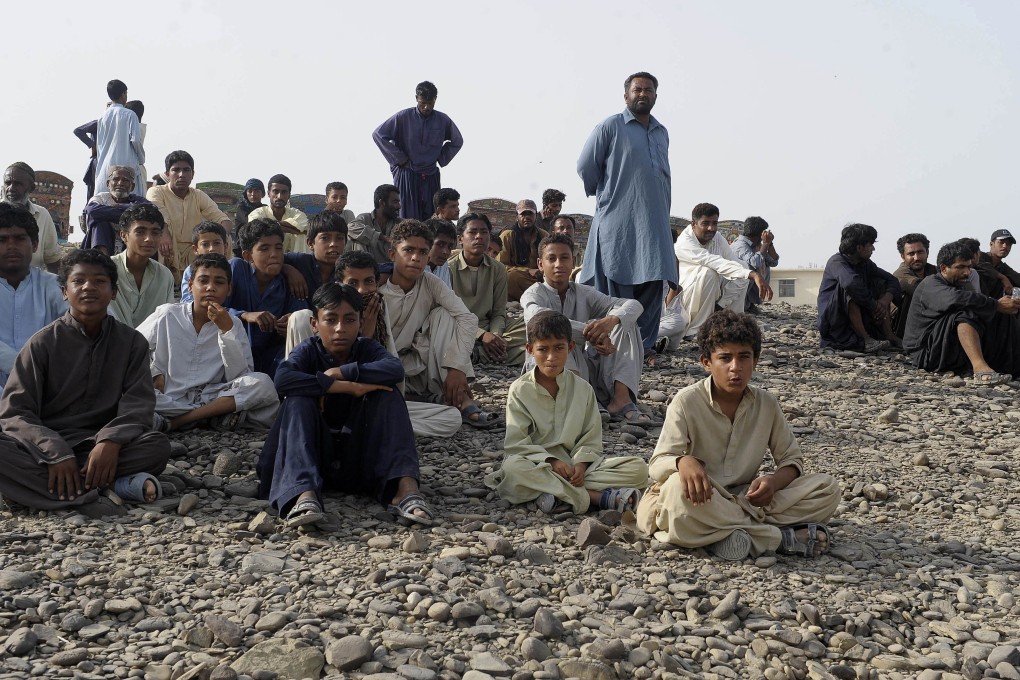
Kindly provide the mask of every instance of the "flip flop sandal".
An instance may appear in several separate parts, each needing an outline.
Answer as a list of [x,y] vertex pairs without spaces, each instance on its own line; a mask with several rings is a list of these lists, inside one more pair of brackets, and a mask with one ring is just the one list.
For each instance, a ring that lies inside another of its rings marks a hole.
[[[462,419],[462,423],[478,429],[488,429],[493,427],[499,423],[499,415],[484,411],[477,403],[471,403],[461,411]],[[475,414],[479,415],[477,419],[470,417]]]
[[[803,523],[781,528],[781,543],[776,552],[780,554],[800,556],[810,558],[817,557],[823,553],[816,554],[815,550],[818,543],[818,531],[824,532],[826,540],[826,550],[832,544],[832,531],[827,525],[819,523]],[[800,542],[796,536],[796,531],[807,528],[808,534],[808,539],[806,543]]]
[[239,411],[223,415],[213,420],[211,424],[213,430],[223,432],[235,432],[241,429],[245,425],[248,415],[247,411]]
[[663,423],[654,419],[649,415],[640,411],[636,405],[632,402],[628,402],[621,410],[614,414],[610,414],[610,422],[624,422],[628,424],[646,428],[653,428],[662,426]]
[[977,372],[971,377],[970,382],[972,387],[990,387],[1000,385],[1008,382],[1012,379],[1010,375],[991,371],[987,372]]
[[615,510],[622,513],[627,510],[635,512],[638,504],[642,495],[641,491],[634,488],[623,487],[619,488],[611,488],[603,490],[600,495],[598,506],[599,510]]
[[723,539],[705,547],[712,555],[728,561],[741,561],[749,556],[751,550],[752,544],[749,534],[743,529],[736,529]]
[[[415,492],[407,495],[398,503],[389,505],[387,511],[408,522],[412,522],[426,526],[432,526],[434,519],[434,514],[423,497],[419,493]],[[423,517],[415,513],[416,509],[425,513],[428,517]]]
[[285,525],[289,528],[297,527],[321,521],[325,516],[323,512],[322,507],[318,500],[313,498],[306,498],[295,503],[286,516]]
[[113,487],[114,492],[122,499],[142,503],[147,503],[145,496],[144,488],[145,482],[150,481],[155,485],[156,491],[156,500],[162,498],[163,493],[162,486],[157,478],[150,474],[146,473],[136,473],[115,479]]

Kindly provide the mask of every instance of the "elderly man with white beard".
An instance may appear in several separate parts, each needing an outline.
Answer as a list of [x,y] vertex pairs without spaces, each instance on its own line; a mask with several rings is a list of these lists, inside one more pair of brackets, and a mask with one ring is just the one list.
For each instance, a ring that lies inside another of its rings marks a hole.
[[137,203],[149,203],[143,196],[133,193],[135,182],[135,169],[128,166],[114,165],[109,168],[107,179],[107,186],[110,191],[97,193],[88,202],[83,212],[86,225],[86,234],[81,248],[94,248],[112,256],[124,250],[124,246],[119,237],[119,220],[122,213],[129,207]]
[[4,172],[2,189],[0,189],[0,202],[30,210],[39,228],[38,247],[32,256],[32,266],[55,273],[62,254],[59,244],[55,225],[47,209],[31,201],[30,196],[36,187],[35,172],[28,164],[19,161],[10,165]]

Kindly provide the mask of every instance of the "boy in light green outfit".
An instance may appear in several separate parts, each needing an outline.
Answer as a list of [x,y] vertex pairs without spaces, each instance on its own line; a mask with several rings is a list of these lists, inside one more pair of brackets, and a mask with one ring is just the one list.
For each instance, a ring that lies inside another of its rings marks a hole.
[[535,501],[543,512],[550,512],[561,502],[569,504],[575,513],[583,513],[594,507],[599,509],[634,510],[648,479],[647,465],[641,458],[630,456],[604,456],[602,445],[602,422],[593,388],[580,376],[564,369],[574,345],[570,320],[559,312],[543,311],[532,317],[527,326],[528,338],[527,350],[537,364],[511,385],[507,396],[505,454],[501,469],[487,476],[484,483],[498,491],[501,498],[512,503]]

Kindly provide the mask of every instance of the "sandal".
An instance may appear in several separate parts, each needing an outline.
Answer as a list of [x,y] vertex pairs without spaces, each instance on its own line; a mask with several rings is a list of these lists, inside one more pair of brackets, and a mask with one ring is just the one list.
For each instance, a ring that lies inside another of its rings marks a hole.
[[712,555],[728,561],[741,561],[749,556],[752,546],[752,542],[748,533],[742,529],[735,529],[726,537],[705,547]]
[[[477,403],[472,402],[461,411],[462,419],[463,423],[478,429],[488,429],[493,427],[499,423],[500,419],[497,414],[484,411]],[[477,419],[472,417],[477,414]]]
[[645,368],[656,369],[664,367],[664,361],[656,349],[645,349],[643,362]]
[[598,509],[603,510],[615,510],[621,513],[628,510],[636,512],[637,506],[642,496],[642,492],[636,488],[624,487],[618,488],[609,488],[602,491],[599,498]]
[[[152,475],[147,473],[136,473],[115,479],[113,487],[114,492],[122,499],[142,503],[146,503],[153,502],[160,499],[163,494],[161,485],[158,479]],[[151,501],[146,499],[144,487],[146,482],[152,482],[156,490],[156,497]]]
[[1008,374],[1000,373],[993,371],[974,372],[970,380],[971,386],[976,387],[990,387],[1000,385],[1008,382],[1013,378]]
[[623,406],[621,410],[615,413],[610,413],[611,417],[609,422],[624,422],[628,424],[648,428],[660,427],[663,423],[654,419],[649,415],[640,411],[634,402],[629,402]]
[[864,343],[864,352],[869,354],[876,353],[880,351],[888,349],[891,343],[887,340],[880,340],[872,338],[867,338]]
[[285,524],[288,528],[293,528],[321,521],[325,516],[323,512],[322,507],[318,500],[314,498],[308,498],[297,501],[286,515]]
[[[781,543],[776,552],[780,554],[801,556],[811,558],[817,557],[827,552],[831,544],[832,531],[827,525],[819,523],[803,523],[785,527],[780,527],[781,533]],[[804,529],[808,530],[808,541],[804,543],[797,539],[796,532]],[[824,535],[824,548],[820,543],[818,534],[820,530]]]
[[[425,526],[432,526],[434,519],[434,514],[424,498],[417,492],[413,492],[404,497],[398,504],[389,504],[387,511],[409,522],[413,522]],[[416,514],[416,509],[426,513],[426,517]]]
[[243,428],[246,422],[248,414],[247,411],[238,411],[214,418],[210,422],[211,428],[216,431],[223,432],[236,432]]

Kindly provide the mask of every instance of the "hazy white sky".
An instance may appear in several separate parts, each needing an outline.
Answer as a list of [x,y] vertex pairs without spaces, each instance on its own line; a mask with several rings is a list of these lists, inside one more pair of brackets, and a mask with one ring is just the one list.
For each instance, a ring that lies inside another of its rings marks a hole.
[[151,176],[174,148],[188,149],[196,159],[196,181],[266,179],[276,171],[290,175],[297,193],[318,193],[333,179],[347,182],[354,211],[370,210],[373,187],[390,180],[388,168],[369,136],[376,125],[399,109],[413,105],[414,85],[428,78],[440,88],[437,108],[451,115],[465,136],[465,147],[443,173],[443,185],[458,188],[464,201],[489,196],[539,199],[542,189],[555,186],[567,193],[565,211],[592,213],[593,199],[585,198],[574,162],[594,123],[622,109],[623,79],[633,71],[649,70],[661,81],[654,115],[670,130],[674,215],[688,216],[693,205],[704,200],[720,205],[723,220],[761,214],[772,224],[783,267],[823,263],[836,249],[840,227],[849,220],[867,222],[880,231],[876,262],[892,270],[898,262],[894,242],[903,232],[922,231],[937,246],[966,234],[986,242],[994,228],[1020,229],[1016,219],[1020,53],[1020,3],[1012,2],[652,2],[517,0],[507,3],[453,2],[295,2],[23,3],[0,48],[7,71],[9,102],[2,110],[4,165],[18,159],[76,181],[72,216],[85,204],[81,177],[89,156],[71,130],[103,112],[106,80],[119,77],[146,106],[148,170]]

